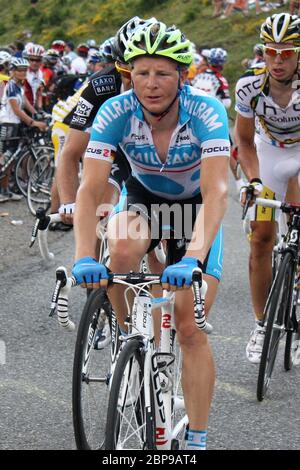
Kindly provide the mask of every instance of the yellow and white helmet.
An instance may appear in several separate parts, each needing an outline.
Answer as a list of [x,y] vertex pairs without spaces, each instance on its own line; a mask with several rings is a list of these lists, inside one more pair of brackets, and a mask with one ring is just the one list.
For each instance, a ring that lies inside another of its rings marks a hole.
[[266,21],[261,25],[260,39],[265,43],[293,43],[294,46],[300,46],[300,18],[296,15],[291,15],[287,13],[281,13],[277,14],[274,14],[266,19]]

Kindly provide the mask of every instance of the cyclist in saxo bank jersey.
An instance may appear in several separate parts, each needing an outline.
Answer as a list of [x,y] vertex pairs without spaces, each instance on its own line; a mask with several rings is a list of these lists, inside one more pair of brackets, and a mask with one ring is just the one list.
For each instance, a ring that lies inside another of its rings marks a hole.
[[[109,100],[102,105],[94,121],[90,140],[85,156],[84,178],[78,192],[75,216],[76,260],[72,271],[78,283],[86,287],[96,287],[107,283],[108,272],[106,267],[95,260],[96,229],[96,209],[102,198],[118,145],[131,165],[132,175],[126,182],[127,198],[122,199],[108,224],[108,237],[111,260],[109,268],[114,272],[138,271],[142,257],[158,244],[163,227],[154,206],[163,205],[171,208],[176,203],[180,208],[183,216],[182,231],[188,241],[187,251],[163,271],[162,286],[176,291],[176,328],[183,355],[183,379],[184,399],[189,420],[188,449],[205,450],[208,419],[214,384],[214,363],[207,336],[195,326],[193,307],[193,296],[190,288],[193,269],[200,266],[208,283],[207,304],[208,310],[214,299],[222,270],[222,233],[220,227],[227,203],[228,160],[230,149],[226,111],[223,105],[213,97],[184,84],[192,58],[190,43],[176,27],[168,28],[162,22],[156,22],[136,31],[128,41],[124,57],[131,65],[132,90]],[[121,328],[125,332],[124,315],[126,310],[122,288],[115,286],[109,294]],[[131,231],[132,224],[138,228],[139,236]],[[185,208],[191,209],[190,216],[184,213]],[[179,227],[175,224],[175,235]]]
[[[284,13],[279,13],[267,18],[261,28],[260,38],[264,44],[265,69],[251,69],[236,84],[236,108],[237,114],[236,129],[239,151],[239,159],[243,170],[254,190],[254,196],[261,194],[261,197],[282,200],[286,197],[295,201],[300,201],[297,175],[300,171],[300,104],[299,83],[300,18]],[[271,257],[276,231],[274,211],[266,208],[252,207],[251,224],[250,261],[249,270],[252,299],[256,322],[245,352],[250,362],[259,364],[261,355],[265,331],[260,324],[272,279]],[[288,183],[293,193],[287,195]],[[242,193],[242,203],[245,204],[245,192]]]
[[[60,203],[60,211],[64,222],[68,224],[73,223],[73,215],[75,208],[75,200],[77,191],[79,184],[78,173],[80,160],[83,156],[89,140],[91,126],[99,108],[107,99],[119,94],[123,85],[121,76],[117,70],[114,63],[116,58],[112,49],[110,40],[105,42],[102,48],[102,56],[105,67],[92,75],[82,88],[77,104],[68,116],[68,134],[61,155],[60,161],[58,165],[56,177]],[[107,189],[107,201],[114,201],[116,204],[120,189],[119,187],[122,178],[126,178],[128,174],[128,166],[126,162],[120,172],[119,166],[115,165],[115,170],[112,174],[111,183]],[[130,87],[130,75],[127,86]],[[120,176],[121,171],[124,173]]]
[[[126,22],[117,32],[114,41],[110,38],[101,45],[101,52],[105,65],[103,69],[90,77],[81,94],[77,105],[70,115],[70,130],[62,152],[57,174],[57,183],[61,205],[59,210],[65,223],[73,223],[74,204],[79,183],[78,178],[78,170],[80,158],[84,155],[89,139],[92,124],[99,108],[107,99],[117,95],[122,91],[128,90],[131,86],[130,72],[124,62],[124,53],[126,42],[135,29],[146,23],[151,22],[152,18],[144,20],[136,16]],[[127,160],[121,157],[118,152],[113,166],[112,166],[109,184],[105,193],[105,197],[103,201],[112,205],[117,203],[124,181],[128,178],[130,170]]]

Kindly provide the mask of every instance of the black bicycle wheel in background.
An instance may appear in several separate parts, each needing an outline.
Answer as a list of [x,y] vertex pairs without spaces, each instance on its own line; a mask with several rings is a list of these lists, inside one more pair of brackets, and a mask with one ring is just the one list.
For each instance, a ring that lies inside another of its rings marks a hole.
[[286,326],[287,330],[284,357],[284,367],[287,372],[295,365],[299,365],[300,361],[300,306],[298,305],[299,293],[297,292],[298,286],[295,286],[294,293],[292,309],[291,308],[290,313],[286,319]]
[[292,331],[288,329],[286,340],[284,356],[284,367],[286,371],[291,370],[294,365],[300,365],[300,327],[298,326]]
[[16,165],[15,170],[15,180],[18,188],[22,195],[26,197],[27,193],[27,189],[29,180],[29,176],[32,169],[36,160],[34,155],[30,150],[25,150],[23,154],[19,158]]
[[42,156],[51,155],[54,160],[54,152],[53,147],[48,146],[32,145],[30,149],[24,151],[19,158],[16,165],[15,172],[15,178],[18,188],[22,194],[26,197],[27,195],[27,190],[29,182],[30,175],[33,169],[35,162]]
[[[105,448],[107,450],[134,450],[155,449],[155,424],[154,409],[151,405],[152,410],[145,410],[144,377],[144,356],[142,350],[140,341],[137,339],[131,339],[125,345],[119,355],[114,373],[110,394],[109,403],[107,413]],[[150,396],[153,404],[153,390],[151,385]]]
[[41,153],[37,161],[36,161],[30,174],[27,191],[27,201],[28,207],[32,215],[36,215],[36,211],[40,206],[46,210],[50,207],[51,201],[51,189],[55,171],[54,158],[53,149],[52,151]]
[[266,308],[265,316],[267,321],[266,330],[259,370],[257,386],[257,400],[262,401],[269,386],[272,374],[280,340],[285,335],[284,321],[285,315],[291,305],[294,285],[294,276],[295,270],[293,256],[290,252],[286,252],[280,264],[276,278],[272,287]]
[[[86,302],[82,315],[78,329],[74,358],[73,369],[72,399],[73,411],[73,421],[76,444],[78,449],[85,450],[90,450],[103,449],[105,430],[105,420],[108,401],[109,388],[111,376],[111,364],[112,358],[116,353],[118,346],[118,328],[113,320],[115,319],[109,302],[106,293],[103,289],[98,289],[90,294]],[[94,348],[95,340],[98,330],[102,328],[106,318],[109,320],[112,342],[103,349],[97,350]]]

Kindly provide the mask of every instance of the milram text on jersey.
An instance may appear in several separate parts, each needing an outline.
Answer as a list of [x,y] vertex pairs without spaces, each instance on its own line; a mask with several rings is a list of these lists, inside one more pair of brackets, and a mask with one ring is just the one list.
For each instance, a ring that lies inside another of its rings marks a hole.
[[300,75],[298,70],[298,80],[294,81],[295,90],[288,105],[284,109],[275,103],[270,95],[269,76],[266,69],[254,69],[249,71],[242,76],[237,83],[236,88],[236,104],[235,109],[241,115],[247,118],[251,118],[256,117],[256,132],[260,135],[261,139],[273,145],[281,147],[299,144],[300,140],[300,94],[298,90]]
[[230,150],[227,115],[224,106],[217,100],[201,91],[185,85],[180,93],[179,122],[172,135],[166,160],[162,162],[157,154],[150,129],[144,118],[141,106],[136,99],[132,90],[106,101],[99,110],[93,124],[91,138],[86,153],[86,157],[113,162],[113,153],[119,144],[130,164],[133,176],[146,188],[154,194],[171,200],[191,198],[200,192],[199,180],[201,159],[218,156],[229,156]]

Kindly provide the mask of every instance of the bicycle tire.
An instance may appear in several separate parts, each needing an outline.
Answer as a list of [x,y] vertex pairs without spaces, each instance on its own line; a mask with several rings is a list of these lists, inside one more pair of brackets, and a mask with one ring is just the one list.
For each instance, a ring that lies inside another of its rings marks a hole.
[[15,171],[15,178],[16,184],[19,190],[24,197],[28,196],[27,195],[27,190],[30,174],[30,172],[34,165],[35,161],[33,154],[29,150],[25,149],[25,150],[21,155],[18,160],[16,164]]
[[300,361],[300,323],[299,308],[297,308],[299,295],[298,290],[298,285],[296,288],[294,280],[294,288],[291,308],[290,309],[285,322],[287,331],[284,355],[284,369],[287,371],[291,370],[294,365],[298,365]]
[[286,371],[287,371],[291,370],[294,365],[299,365],[300,351],[300,334],[299,325],[298,328],[292,331],[287,331],[285,348],[284,357],[284,367]]
[[[131,339],[125,345],[119,355],[115,369],[111,388],[107,413],[105,448],[107,450],[130,450],[137,449],[142,450],[155,448],[155,418],[151,416],[151,411],[145,409],[144,383],[144,355],[141,351],[141,342],[137,339]],[[151,398],[151,407],[153,411],[153,388],[151,384],[150,396]],[[126,425],[129,427],[130,431],[127,430]]]
[[180,427],[178,429],[177,435],[173,437],[171,445],[171,449],[184,450],[186,447],[186,429],[188,421],[184,404],[183,392],[182,387],[182,355],[181,351],[180,346],[176,337],[175,336],[174,345],[174,350],[175,360],[172,373],[173,379],[172,404],[172,434],[173,434],[175,426],[177,426],[179,422],[186,418],[186,422]]
[[48,146],[32,145],[31,149],[25,148],[23,152],[20,156],[16,164],[15,173],[15,180],[18,188],[21,193],[25,198],[27,195],[27,190],[31,173],[33,169],[35,163],[40,157],[50,153],[54,155],[54,151],[53,148]]
[[[72,396],[73,423],[76,445],[79,450],[90,450],[103,449],[104,440],[105,420],[103,423],[103,414],[105,417],[107,407],[111,376],[111,366],[112,358],[118,348],[118,328],[115,323],[112,323],[112,309],[105,292],[103,289],[97,289],[90,294],[86,302],[81,318],[77,335],[73,365]],[[112,342],[110,346],[106,346],[103,350],[94,350],[94,344],[100,315],[103,315],[104,311],[109,321],[112,338]]]
[[290,252],[286,252],[283,257],[279,267],[277,275],[272,286],[270,295],[268,299],[265,314],[267,322],[265,337],[262,350],[262,354],[259,369],[257,385],[257,398],[259,402],[263,400],[268,389],[273,371],[279,345],[280,340],[285,333],[284,324],[285,313],[286,311],[289,292],[287,288],[289,284],[290,277],[294,268],[293,265],[293,257]]
[[52,155],[46,154],[45,155],[41,155],[35,163],[32,170],[30,174],[27,190],[27,204],[30,211],[32,215],[36,215],[36,208],[42,207],[46,210],[50,207],[51,201],[51,189],[55,171],[54,164],[54,160],[52,159]]

